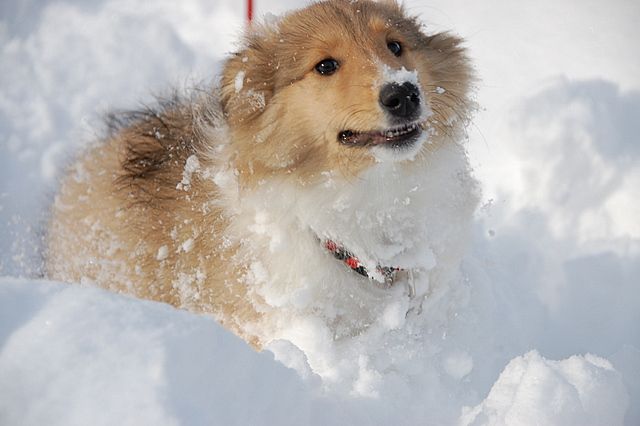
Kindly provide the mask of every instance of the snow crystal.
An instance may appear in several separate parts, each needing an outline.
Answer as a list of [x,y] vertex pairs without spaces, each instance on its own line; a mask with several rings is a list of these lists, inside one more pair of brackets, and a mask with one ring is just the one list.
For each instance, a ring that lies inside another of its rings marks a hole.
[[194,243],[194,239],[192,238],[190,238],[188,239],[182,243],[180,247],[183,252],[187,253],[191,251],[193,247]]
[[181,182],[177,183],[176,189],[181,190],[187,191],[190,189],[191,181],[193,173],[200,169],[200,163],[197,156],[194,154],[187,158],[183,171],[183,176]]
[[245,75],[245,71],[239,71],[236,75],[234,81],[234,85],[235,93],[239,93],[242,89],[244,84]]
[[165,245],[164,245],[160,247],[157,252],[156,259],[159,261],[165,260],[168,256],[169,251],[167,246]]

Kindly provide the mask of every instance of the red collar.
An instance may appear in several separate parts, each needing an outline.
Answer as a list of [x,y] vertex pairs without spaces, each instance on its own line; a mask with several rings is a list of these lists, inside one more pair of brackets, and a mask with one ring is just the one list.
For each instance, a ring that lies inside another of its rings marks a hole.
[[[366,267],[361,263],[357,257],[343,247],[331,240],[324,240],[324,245],[327,250],[334,255],[335,258],[344,262],[352,270],[365,277],[372,278]],[[386,284],[390,286],[394,283],[397,272],[403,269],[396,267],[380,266],[379,264],[376,268],[377,272],[383,275]]]

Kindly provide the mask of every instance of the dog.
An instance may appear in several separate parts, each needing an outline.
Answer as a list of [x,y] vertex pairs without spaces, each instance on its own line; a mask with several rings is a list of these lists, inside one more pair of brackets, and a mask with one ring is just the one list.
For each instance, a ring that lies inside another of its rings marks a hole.
[[418,20],[393,1],[366,1],[326,0],[285,15],[279,20],[248,28],[241,48],[226,60],[219,81],[207,88],[159,101],[156,107],[109,116],[110,132],[102,141],[83,152],[66,172],[52,208],[47,238],[46,270],[50,279],[91,284],[216,317],[221,323],[258,349],[276,339],[287,338],[304,348],[319,344],[301,330],[310,326],[329,340],[349,338],[379,323],[388,329],[398,328],[410,313],[419,314],[423,302],[448,282],[459,264],[478,195],[464,149],[465,127],[473,110],[473,71],[461,39],[449,33],[426,34]]

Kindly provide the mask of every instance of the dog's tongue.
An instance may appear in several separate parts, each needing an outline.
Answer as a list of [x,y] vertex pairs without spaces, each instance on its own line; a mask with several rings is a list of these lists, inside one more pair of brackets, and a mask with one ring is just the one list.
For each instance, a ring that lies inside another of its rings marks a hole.
[[380,133],[371,133],[370,135],[369,133],[370,140],[370,144],[379,145],[379,144],[383,144],[392,140],[393,140],[393,138],[385,136],[384,134]]

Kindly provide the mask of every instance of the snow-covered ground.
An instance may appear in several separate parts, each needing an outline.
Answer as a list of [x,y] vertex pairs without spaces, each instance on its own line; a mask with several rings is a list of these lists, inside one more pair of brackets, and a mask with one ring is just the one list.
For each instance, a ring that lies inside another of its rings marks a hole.
[[[360,341],[360,355],[343,360],[339,348],[320,348],[306,354],[284,340],[259,355],[211,319],[90,288],[21,278],[38,276],[41,228],[61,167],[77,148],[91,141],[100,130],[100,115],[110,109],[131,107],[170,86],[184,86],[213,77],[242,27],[243,6],[237,1],[29,0],[0,3],[0,271],[0,334],[0,424],[453,424],[640,425],[640,199],[640,59],[636,44],[640,36],[640,3],[632,0],[547,0],[466,2],[462,0],[406,1],[408,11],[422,16],[429,30],[452,29],[465,37],[481,78],[478,100],[483,108],[470,131],[469,154],[484,191],[474,226],[475,231],[463,267],[464,282],[448,296],[455,311],[439,315],[436,301],[420,343],[391,338],[389,347],[376,346],[373,339]],[[328,380],[310,369],[305,359],[325,355],[341,374]],[[304,5],[300,1],[257,0],[258,15]]]

